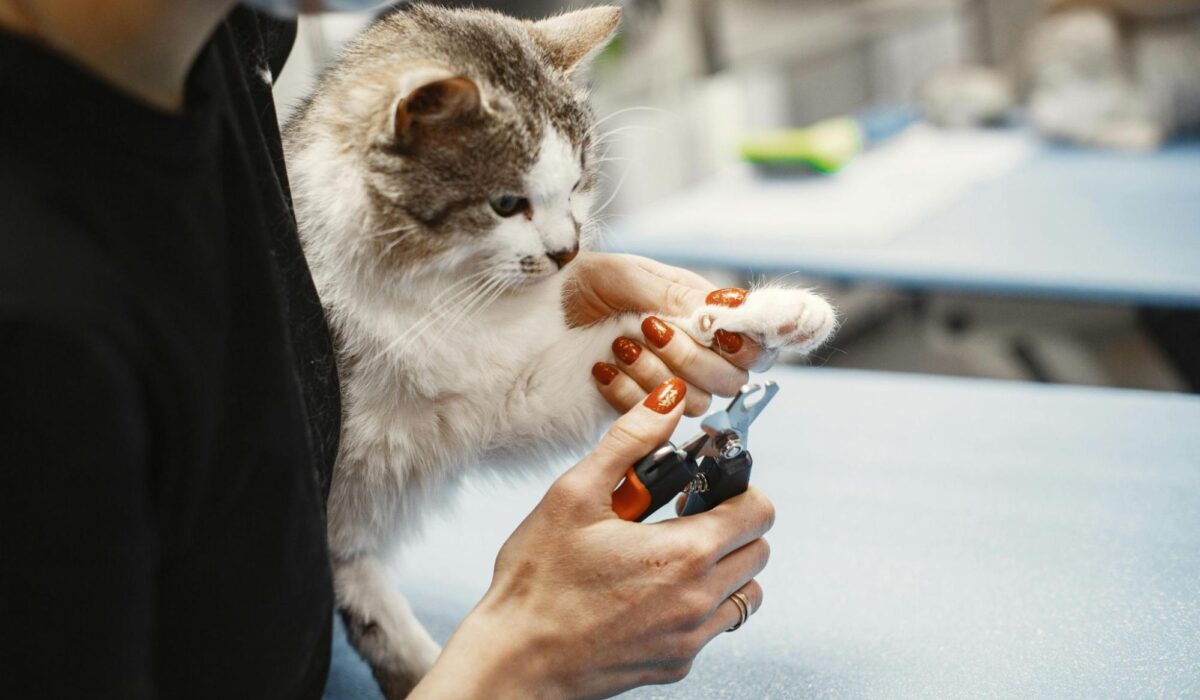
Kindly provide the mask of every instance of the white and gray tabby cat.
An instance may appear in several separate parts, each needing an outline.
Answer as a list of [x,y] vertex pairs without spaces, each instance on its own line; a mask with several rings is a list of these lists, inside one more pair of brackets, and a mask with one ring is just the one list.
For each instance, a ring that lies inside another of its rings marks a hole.
[[[568,327],[562,308],[563,287],[579,245],[587,243],[599,164],[593,115],[578,84],[589,59],[608,43],[619,21],[619,9],[600,6],[533,23],[483,11],[417,6],[385,16],[353,41],[285,132],[286,154],[302,241],[337,344],[344,403],[343,435],[331,488],[328,525],[337,601],[352,640],[390,697],[403,697],[431,665],[440,649],[418,622],[386,571],[401,541],[417,533],[422,513],[439,502],[470,469],[545,463],[548,455],[587,447],[616,415],[592,385],[591,364],[609,356],[612,339],[636,331],[640,318],[629,314],[586,327]],[[834,312],[824,299],[804,290],[769,288],[753,291],[737,309],[709,305],[674,323],[706,345],[717,330],[746,333],[766,347],[807,353],[822,343],[835,326]]]
[[929,117],[935,122],[959,126],[1002,120],[1018,98],[1025,102],[1032,127],[1048,138],[1099,147],[1136,150],[1154,149],[1173,134],[1200,128],[1200,3],[1195,0],[1046,0],[1046,11],[1028,33],[1015,65],[1005,72],[972,67],[947,71],[932,78],[923,89],[922,101]]

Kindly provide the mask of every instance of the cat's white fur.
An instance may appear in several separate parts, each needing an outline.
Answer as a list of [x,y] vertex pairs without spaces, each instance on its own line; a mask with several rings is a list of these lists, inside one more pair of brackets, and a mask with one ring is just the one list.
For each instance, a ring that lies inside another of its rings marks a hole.
[[[458,270],[469,250],[434,262],[397,280],[381,279],[381,271],[358,260],[363,232],[355,228],[366,194],[351,157],[315,139],[292,159],[299,222],[315,280],[333,326],[358,364],[353,381],[344,383],[345,415],[339,458],[329,501],[329,535],[339,606],[372,626],[355,644],[377,670],[404,678],[420,678],[439,652],[390,580],[386,568],[404,540],[420,531],[422,513],[442,502],[465,473],[474,468],[532,468],[548,462],[551,455],[588,446],[614,414],[595,389],[589,367],[610,357],[610,342],[619,335],[636,336],[640,318],[629,314],[584,328],[567,328],[561,309],[562,285],[567,278],[544,255],[575,244],[572,217],[585,220],[590,198],[570,195],[579,174],[578,158],[550,125],[528,185],[535,206],[532,221],[519,216],[505,219],[481,245],[496,267],[521,278],[519,290],[497,296],[477,313],[433,322],[455,325],[448,337],[429,330],[412,343],[414,330],[429,324],[448,288],[470,294]],[[688,318],[671,319],[706,344],[718,328],[744,332],[768,346],[808,352],[828,337],[836,321],[826,301],[804,290],[770,288],[753,291],[741,308],[704,307]],[[532,254],[544,262],[535,272],[522,271],[518,261]]]
[[[471,469],[529,470],[548,463],[551,455],[585,450],[616,415],[597,392],[589,370],[594,362],[609,359],[611,341],[619,335],[636,336],[641,318],[630,313],[587,327],[568,327],[562,309],[563,288],[571,268],[560,271],[547,254],[576,245],[576,221],[586,222],[592,195],[573,192],[580,175],[579,153],[547,122],[538,156],[525,184],[533,215],[502,218],[492,231],[405,269],[377,264],[362,212],[370,209],[360,156],[326,133],[308,133],[288,153],[297,217],[312,273],[339,345],[344,401],[343,431],[328,504],[330,545],[338,604],[349,620],[354,644],[370,663],[389,696],[402,696],[429,668],[439,651],[391,580],[387,569],[403,541],[419,532],[424,512],[439,505]],[[741,308],[703,307],[687,318],[672,319],[686,332],[707,345],[718,328],[747,333],[769,348],[808,352],[825,340],[835,325],[834,312],[824,299],[805,290],[770,288],[753,291]],[[475,306],[463,311],[463,299],[475,299]]]

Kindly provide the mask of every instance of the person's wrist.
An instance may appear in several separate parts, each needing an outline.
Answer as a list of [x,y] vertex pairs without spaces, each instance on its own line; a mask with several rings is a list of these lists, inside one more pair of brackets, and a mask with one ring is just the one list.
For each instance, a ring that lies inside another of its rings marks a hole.
[[458,627],[434,665],[409,698],[559,698],[567,695],[555,680],[552,667],[534,633],[525,626],[507,618],[490,597],[485,596]]

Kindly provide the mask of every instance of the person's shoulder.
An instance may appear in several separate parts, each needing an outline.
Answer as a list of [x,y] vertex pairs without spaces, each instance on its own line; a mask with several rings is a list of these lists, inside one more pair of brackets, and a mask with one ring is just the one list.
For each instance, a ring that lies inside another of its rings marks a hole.
[[272,79],[279,75],[291,51],[297,35],[297,23],[293,20],[284,20],[273,18],[242,5],[237,5],[230,13],[225,24],[234,37],[241,62],[258,71],[267,70]]

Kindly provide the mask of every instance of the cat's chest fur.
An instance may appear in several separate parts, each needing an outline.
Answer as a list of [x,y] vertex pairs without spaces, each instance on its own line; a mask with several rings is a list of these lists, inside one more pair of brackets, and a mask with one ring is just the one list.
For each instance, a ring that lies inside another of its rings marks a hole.
[[[453,453],[461,459],[487,452],[490,445],[504,444],[509,424],[520,423],[522,404],[536,383],[559,381],[553,368],[536,362],[569,333],[561,307],[561,278],[554,278],[493,300],[479,315],[446,313],[414,303],[410,310],[393,311],[392,322],[376,329],[376,340],[359,351],[367,354],[377,348],[375,356],[345,357],[344,389],[347,400],[347,458],[363,448],[376,454],[391,470],[405,470],[415,461],[441,461]],[[423,442],[425,460],[409,448]],[[368,317],[346,323],[349,328],[369,322]],[[578,357],[581,366],[588,358]]]
[[567,328],[561,305],[563,275],[494,299],[474,313],[449,310],[431,303],[429,296],[439,290],[420,287],[411,299],[394,298],[387,315],[380,305],[347,293],[347,284],[328,309],[339,347],[344,412],[342,438],[330,501],[330,539],[335,551],[389,550],[392,543],[420,530],[419,513],[446,497],[463,475],[484,465],[490,470],[525,471],[547,464],[550,456],[577,450],[589,444],[613,413],[592,386],[588,369],[605,345],[604,338],[637,320],[621,316],[588,328]]

